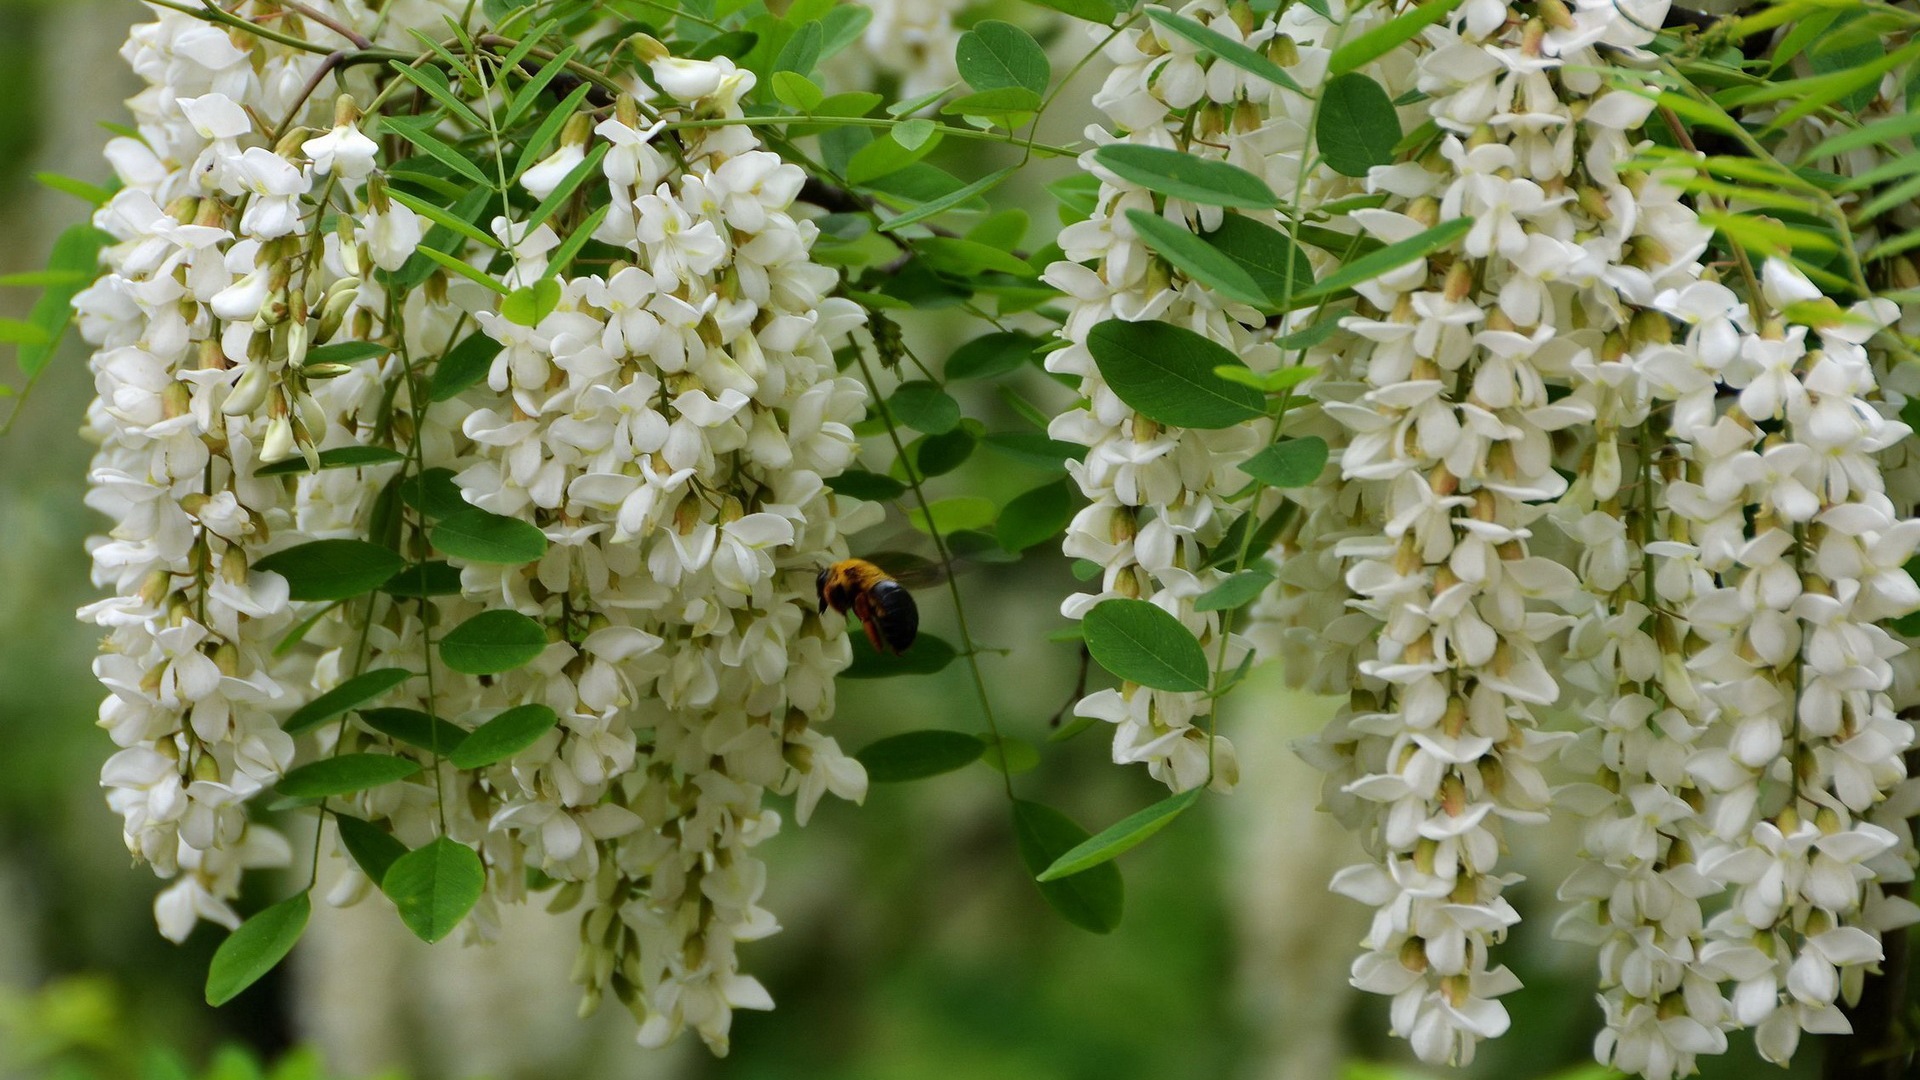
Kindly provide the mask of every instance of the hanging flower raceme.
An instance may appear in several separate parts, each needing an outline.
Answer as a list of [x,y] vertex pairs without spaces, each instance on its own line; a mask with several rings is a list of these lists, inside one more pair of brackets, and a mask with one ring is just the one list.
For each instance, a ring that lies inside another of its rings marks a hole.
[[[590,1006],[609,990],[631,1009],[648,1046],[691,1026],[723,1053],[733,1007],[768,1008],[766,992],[739,968],[734,946],[779,929],[759,903],[766,870],[749,850],[780,826],[766,793],[792,794],[803,824],[824,794],[861,799],[865,772],[817,727],[833,715],[833,677],[849,660],[844,627],[815,612],[813,576],[879,508],[835,495],[824,484],[852,461],[866,391],[838,374],[831,349],[863,320],[808,252],[818,231],[794,203],[804,177],[733,121],[754,77],[725,61],[678,60],[646,38],[634,43],[663,97],[638,83],[597,126],[586,112],[545,128],[529,116],[513,180],[547,208],[494,218],[491,237],[457,218],[479,216],[484,188],[449,208],[415,170],[450,136],[414,132],[397,158],[371,139],[357,101],[383,101],[408,82],[322,98],[342,75],[312,56],[168,12],[135,32],[127,56],[154,86],[133,101],[141,132],[111,148],[125,188],[99,212],[110,272],[77,300],[101,390],[89,423],[100,443],[92,502],[118,523],[94,548],[97,579],[116,593],[81,614],[107,628],[102,721],[122,747],[102,773],[132,850],[177,882],[156,903],[162,929],[177,941],[202,917],[232,925],[242,869],[288,862],[287,839],[247,818],[246,803],[266,790],[330,802],[347,862],[332,899],[351,904],[381,886],[429,941],[454,924],[411,907],[405,879],[463,899],[469,937],[496,934],[496,904],[522,899],[535,872],[584,909],[578,973]],[[447,108],[484,128],[526,108],[510,96],[489,121],[467,103]],[[320,5],[310,15],[338,35],[356,34],[350,13]],[[469,57],[474,91],[507,76],[492,59]],[[574,268],[588,242],[615,253],[600,274]],[[378,32],[410,42],[406,26],[381,18]],[[555,213],[574,191],[588,207]]]

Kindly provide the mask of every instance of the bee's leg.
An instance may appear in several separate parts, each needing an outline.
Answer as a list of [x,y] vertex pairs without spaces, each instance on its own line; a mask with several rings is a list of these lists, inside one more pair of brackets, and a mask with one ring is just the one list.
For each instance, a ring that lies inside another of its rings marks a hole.
[[867,593],[863,592],[856,596],[852,605],[855,614],[863,628],[866,636],[876,653],[885,654],[893,651],[885,643],[880,633],[873,605]]

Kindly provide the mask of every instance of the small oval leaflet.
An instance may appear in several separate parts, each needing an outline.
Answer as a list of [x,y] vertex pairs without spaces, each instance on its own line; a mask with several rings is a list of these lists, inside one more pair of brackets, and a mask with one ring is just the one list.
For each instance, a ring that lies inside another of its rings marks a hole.
[[405,845],[384,829],[361,819],[335,813],[334,820],[343,845],[364,874],[376,884],[382,881],[387,871],[395,861],[407,853]]
[[522,564],[539,559],[547,551],[548,541],[540,529],[529,522],[492,513],[478,507],[470,507],[443,518],[430,532],[430,541],[436,549],[448,555],[472,562],[503,564]]
[[1284,439],[1257,452],[1240,465],[1241,470],[1250,476],[1274,488],[1294,488],[1306,486],[1318,479],[1329,459],[1329,447],[1320,436],[1308,436],[1302,438]]
[[945,377],[950,381],[979,378],[992,378],[1017,370],[1026,364],[1040,343],[1031,335],[1019,332],[1007,331],[987,334],[962,345],[947,358],[944,368]]
[[395,860],[381,881],[381,888],[395,904],[404,925],[429,944],[440,941],[458,925],[477,902],[485,886],[485,869],[475,851],[444,836]]
[[295,798],[328,797],[377,787],[412,776],[420,770],[419,764],[407,758],[375,753],[348,753],[321,759],[292,770],[283,777],[276,788],[281,794]]
[[1210,668],[1198,640],[1174,616],[1150,602],[1136,599],[1112,598],[1101,602],[1088,611],[1082,621],[1086,644],[1094,660],[1117,677],[1149,688],[1173,692],[1205,692]]
[[269,554],[255,562],[253,569],[280,574],[288,581],[290,599],[327,601],[352,598],[375,589],[406,564],[403,558],[387,548],[358,539],[329,539],[309,542]]
[[901,782],[922,779],[957,770],[979,759],[986,748],[981,740],[966,733],[947,730],[923,730],[894,735],[869,744],[855,755],[867,771],[869,781],[877,783]]
[[1398,115],[1387,93],[1380,85],[1364,75],[1350,72],[1330,80],[1324,89],[1315,131],[1316,144],[1328,167],[1345,176],[1365,177],[1373,166],[1392,164],[1395,148],[1402,136]]
[[897,498],[907,490],[905,483],[890,477],[862,470],[849,470],[826,480],[827,486],[837,494],[865,501],[882,502]]
[[1203,789],[1194,788],[1163,800],[1132,814],[1062,854],[1035,878],[1040,882],[1050,882],[1078,874],[1107,862],[1144,842],[1197,802]]
[[457,595],[461,590],[461,572],[445,560],[434,560],[407,566],[382,584],[380,591],[395,596],[418,598],[446,595]]
[[1263,180],[1227,162],[1204,159],[1176,150],[1115,142],[1101,147],[1094,154],[1097,163],[1121,178],[1167,196],[1204,204],[1253,209],[1271,209],[1279,201]]
[[543,278],[533,284],[515,289],[500,303],[501,316],[518,325],[529,327],[535,326],[556,308],[561,298],[561,287],[559,282],[551,278]]
[[282,726],[286,733],[297,736],[349,710],[374,700],[412,678],[412,672],[397,667],[369,670],[349,679],[309,702],[287,717]]
[[962,530],[985,528],[994,522],[998,509],[991,500],[977,496],[957,496],[934,501],[925,508],[916,507],[908,511],[908,519],[915,529],[929,534],[935,529],[944,534]]
[[875,652],[863,633],[856,631],[850,633],[852,648],[852,664],[839,675],[844,679],[872,679],[896,676],[934,674],[949,666],[958,655],[951,644],[936,636],[925,633],[918,634],[912,646],[899,656],[885,655]]
[[887,407],[897,421],[929,435],[939,435],[953,430],[962,419],[959,403],[934,383],[924,380],[913,380],[901,384],[888,399]]
[[1125,217],[1141,238],[1172,265],[1200,284],[1206,285],[1230,299],[1256,307],[1264,307],[1268,302],[1265,293],[1249,274],[1234,260],[1187,229],[1158,215],[1139,210],[1128,210]]
[[1191,19],[1159,8],[1148,8],[1145,13],[1161,27],[1184,38],[1222,60],[1279,86],[1304,95],[1305,91],[1287,72],[1262,54]]
[[[1036,883],[1045,901],[1070,923],[1096,933],[1109,933],[1119,925],[1124,905],[1124,885],[1117,869],[1109,862],[1063,880]],[[1087,840],[1088,833],[1063,814],[1046,805],[1015,799],[1013,813],[1017,845],[1029,873],[1037,877],[1062,856]]]
[[949,473],[963,464],[973,453],[978,441],[973,431],[964,423],[947,433],[927,436],[909,445],[909,455],[922,478],[931,478]]
[[459,769],[468,770],[482,768],[507,759],[531,746],[558,724],[558,717],[553,709],[543,704],[531,703],[507,709],[473,731],[450,755],[451,762]]
[[476,614],[447,633],[439,643],[442,660],[454,671],[472,675],[491,675],[515,669],[531,661],[546,648],[548,641],[545,629],[526,615],[510,610],[490,610]]
[[982,760],[991,768],[1008,776],[1018,775],[1036,769],[1040,762],[1039,751],[1030,742],[1019,738],[982,733],[978,737],[983,746]]
[[433,753],[448,754],[464,742],[467,732],[457,726],[418,709],[398,707],[362,709],[358,711],[359,719],[370,728],[395,740]]
[[987,20],[960,36],[955,48],[956,69],[969,85],[979,92],[1013,87],[1024,88],[1036,94],[1044,94],[1050,77],[1050,65],[1045,52],[1025,30],[1004,21]]
[[994,525],[995,536],[1003,550],[1016,553],[1044,542],[1065,528],[1073,517],[1073,497],[1065,479],[1023,493],[1014,498],[1001,511]]
[[1249,277],[1268,303],[1276,308],[1291,306],[1291,299],[1312,286],[1315,281],[1309,259],[1285,234],[1248,216],[1232,214],[1225,216],[1218,228],[1202,237],[1206,243],[1230,260]]
[[1222,610],[1236,610],[1257,598],[1274,579],[1272,573],[1259,569],[1241,570],[1195,599],[1195,610],[1202,612]]
[[228,1002],[271,970],[289,953],[302,935],[310,916],[310,901],[307,893],[301,892],[260,911],[245,921],[220,944],[211,962],[205,988],[205,999],[209,1005],[217,1007]]
[[1244,366],[1238,357],[1221,345],[1193,331],[1161,321],[1130,322],[1113,318],[1092,327],[1086,343],[1103,377],[1124,403],[1152,419],[1178,427],[1218,429],[1265,415],[1265,397],[1257,390],[1221,379],[1213,372],[1216,367]]
[[1338,293],[1444,248],[1468,233],[1474,225],[1474,218],[1462,217],[1444,222],[1413,237],[1386,246],[1350,262],[1293,299],[1297,308],[1321,297]]
[[[396,463],[406,460],[404,455],[387,447],[354,445],[323,450],[318,453],[318,468],[322,470],[344,468],[361,468]],[[255,476],[297,475],[310,472],[304,456],[291,458],[255,469]]]

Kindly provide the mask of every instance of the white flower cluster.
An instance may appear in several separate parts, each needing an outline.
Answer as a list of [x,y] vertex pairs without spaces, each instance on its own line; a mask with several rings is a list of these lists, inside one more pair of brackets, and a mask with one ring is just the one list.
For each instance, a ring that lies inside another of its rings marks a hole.
[[[352,105],[376,97],[370,74],[353,73],[328,125],[335,76],[311,53],[165,9],[134,33],[125,54],[151,87],[132,101],[141,137],[116,139],[108,152],[125,186],[95,219],[112,238],[106,275],[76,301],[100,388],[88,425],[100,444],[89,502],[116,522],[93,550],[97,580],[115,594],[81,612],[109,632],[96,672],[111,692],[100,719],[121,747],[102,774],[133,851],[175,882],[156,902],[162,931],[180,941],[201,917],[231,926],[242,869],[287,862],[288,841],[247,817],[247,805],[298,763],[363,749],[415,759],[428,771],[333,801],[415,849],[444,835],[481,852],[488,889],[467,923],[470,938],[493,934],[498,903],[523,898],[529,869],[560,883],[563,901],[584,904],[578,975],[591,1008],[609,990],[631,1009],[648,1046],[690,1027],[724,1053],[732,1009],[770,1007],[765,989],[739,969],[734,945],[779,929],[759,903],[766,869],[748,850],[780,826],[766,793],[793,794],[802,824],[825,793],[861,800],[865,772],[816,727],[834,712],[834,676],[850,658],[843,625],[815,613],[813,577],[879,509],[832,495],[824,482],[851,463],[866,391],[837,373],[832,350],[863,318],[808,253],[818,230],[793,205],[804,177],[734,121],[753,78],[730,63],[646,56],[665,117],[626,95],[597,127],[578,115],[554,152],[520,179],[536,200],[548,196],[597,144],[609,204],[592,239],[625,253],[599,273],[558,273],[559,301],[530,327],[504,317],[496,294],[461,276],[407,274],[430,223],[387,190],[390,166]],[[372,541],[427,559],[430,522],[472,506],[539,527],[547,553],[522,566],[454,559],[457,586],[423,569],[414,584],[300,611],[284,576],[252,568],[263,556],[316,541]],[[559,725],[515,756],[470,773],[374,722],[331,721],[297,740],[281,722],[314,696],[374,668],[409,672],[381,703],[455,738],[514,707],[550,707]],[[545,628],[551,644],[526,668],[477,679],[447,671],[434,646],[450,629],[485,611],[519,611]],[[414,4],[406,21],[316,2],[311,24],[287,14],[275,27],[321,41],[363,30],[399,47],[459,8]],[[560,234],[497,218],[509,290],[543,282]],[[428,362],[469,349],[479,333],[499,343],[488,377],[458,393],[436,393]],[[308,472],[323,450],[384,446],[407,461]],[[314,348],[375,342],[379,358],[308,363]],[[371,893],[372,881],[349,865],[331,899],[347,904]],[[670,119],[717,123],[669,133]]]
[[[1456,248],[1361,285],[1362,313],[1341,323],[1359,342],[1314,385],[1325,412],[1350,431],[1338,458],[1345,487],[1308,504],[1305,530],[1279,547],[1284,594],[1265,613],[1285,623],[1278,644],[1310,650],[1320,689],[1351,671],[1351,703],[1305,753],[1328,772],[1327,803],[1381,859],[1341,874],[1334,888],[1379,908],[1353,982],[1394,998],[1391,1023],[1425,1061],[1462,1063],[1509,1022],[1496,998],[1519,984],[1489,953],[1520,916],[1502,897],[1499,821],[1539,821],[1555,800],[1589,815],[1584,865],[1562,892],[1585,906],[1562,921],[1563,933],[1601,946],[1602,1061],[1651,1078],[1688,1074],[1736,1028],[1756,1027],[1763,1054],[1785,1062],[1801,1031],[1846,1030],[1835,1001],[1880,958],[1877,935],[1914,915],[1872,884],[1912,876],[1897,834],[1868,820],[1908,804],[1900,753],[1913,737],[1888,698],[1900,645],[1876,624],[1920,605],[1920,594],[1903,570],[1917,526],[1883,496],[1878,456],[1908,433],[1882,413],[1863,343],[1892,316],[1878,304],[1805,322],[1819,291],[1778,263],[1745,303],[1700,263],[1710,234],[1665,177],[1629,170],[1652,101],[1599,80],[1595,45],[1629,60],[1662,21],[1660,8],[1544,5],[1535,16],[1469,3],[1370,72],[1401,107],[1406,128],[1431,120],[1440,134],[1415,161],[1373,168],[1365,187],[1388,201],[1350,217],[1389,244],[1461,216],[1475,221]],[[1308,88],[1337,37],[1323,19],[1301,9],[1282,29],[1300,46],[1296,75]],[[1552,792],[1541,765],[1563,746],[1569,766],[1598,779]],[[1389,9],[1354,11],[1341,34],[1362,32]],[[1578,735],[1538,729],[1557,712],[1577,717]],[[1802,326],[1753,316],[1794,305]],[[1732,907],[1708,921],[1702,904],[1725,892]]]
[[[836,498],[823,483],[850,465],[867,395],[858,381],[837,376],[830,346],[864,321],[853,302],[831,296],[837,275],[806,259],[817,228],[790,213],[804,174],[760,147],[747,127],[722,127],[663,137],[627,100],[593,131],[610,149],[602,165],[614,207],[594,236],[631,253],[632,262],[601,276],[562,277],[559,306],[532,328],[483,311],[478,322],[504,346],[463,425],[476,453],[456,479],[467,501],[493,512],[543,521],[553,545],[532,573],[466,566],[468,594],[489,594],[581,636],[552,645],[517,698],[543,701],[562,716],[557,743],[494,768],[487,779],[504,803],[493,824],[524,838],[530,864],[558,880],[586,883],[589,905],[578,966],[591,1002],[610,989],[636,1013],[642,1043],[656,1046],[687,1025],[724,1053],[731,1009],[771,1007],[763,988],[738,970],[734,946],[779,928],[758,904],[766,870],[748,849],[777,830],[780,816],[761,804],[764,791],[793,792],[802,824],[823,794],[862,799],[865,771],[814,727],[833,713],[834,676],[850,658],[843,630],[813,611],[817,569],[845,555],[844,534],[874,520],[880,507]],[[652,71],[690,116],[733,118],[754,77],[725,60],[690,62],[661,57]],[[557,238],[544,227],[514,244],[517,275],[536,281]],[[523,182],[536,197],[583,157],[575,144],[529,172]]]
[[[1068,345],[1047,355],[1047,369],[1077,378],[1088,405],[1058,414],[1048,428],[1052,438],[1089,448],[1085,460],[1067,466],[1090,504],[1073,517],[1063,550],[1103,567],[1099,591],[1069,597],[1061,610],[1077,619],[1102,600],[1118,597],[1150,600],[1178,618],[1215,657],[1224,627],[1219,613],[1196,611],[1195,600],[1229,575],[1208,559],[1237,553],[1217,550],[1242,508],[1225,500],[1249,481],[1236,465],[1270,440],[1271,423],[1240,425],[1216,431],[1168,427],[1135,412],[1103,380],[1086,343],[1090,330],[1108,319],[1163,321],[1203,335],[1263,373],[1280,367],[1283,357],[1260,310],[1229,299],[1167,265],[1133,230],[1128,210],[1159,214],[1184,229],[1217,229],[1223,209],[1165,197],[1100,167],[1091,151],[1080,162],[1102,182],[1092,216],[1064,228],[1057,239],[1065,257],[1048,268],[1043,278],[1066,294],[1071,305],[1062,333]],[[1268,119],[1293,105],[1278,101],[1279,89],[1226,63],[1208,64],[1192,42],[1155,24],[1143,23],[1114,35],[1104,51],[1115,68],[1093,99],[1121,131],[1117,136],[1095,125],[1087,131],[1091,141],[1172,149],[1230,162],[1266,180],[1283,198],[1300,187],[1300,143],[1281,143]],[[1091,694],[1075,706],[1075,714],[1114,723],[1114,762],[1146,764],[1151,774],[1178,792],[1206,783],[1228,789],[1239,772],[1230,742],[1210,734],[1207,696],[1128,685]],[[1179,12],[1238,43],[1262,50],[1274,43],[1275,25],[1242,26],[1221,2],[1199,0]],[[1230,671],[1247,649],[1236,634],[1226,642],[1225,666]]]

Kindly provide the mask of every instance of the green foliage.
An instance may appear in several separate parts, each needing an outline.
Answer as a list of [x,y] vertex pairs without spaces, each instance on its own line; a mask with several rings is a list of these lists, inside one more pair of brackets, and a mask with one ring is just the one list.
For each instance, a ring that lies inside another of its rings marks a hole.
[[439,643],[442,661],[454,671],[470,675],[494,675],[523,666],[541,653],[548,643],[547,634],[540,624],[519,612],[495,609],[478,613],[451,630]]
[[557,726],[558,716],[552,708],[541,704],[527,704],[506,709],[467,735],[458,746],[450,748],[449,757],[455,767],[464,770],[480,769],[508,759],[531,746]]
[[[1118,870],[1109,862],[1061,880],[1036,883],[1044,900],[1071,924],[1096,933],[1109,933],[1119,925],[1124,903],[1124,888]],[[1087,840],[1089,834],[1061,812],[1045,805],[1025,800],[1013,801],[1014,828],[1020,855],[1030,874],[1037,877],[1061,857]]]
[[865,769],[871,782],[886,783],[916,780],[955,771],[979,759],[988,747],[980,738],[960,732],[944,730],[925,730],[899,734],[878,740],[861,749],[856,756]]
[[476,851],[445,836],[395,859],[381,880],[382,890],[393,900],[403,923],[426,943],[436,943],[456,928],[480,898],[487,874]]
[[1130,322],[1116,319],[1100,323],[1089,332],[1087,344],[1103,377],[1122,401],[1147,417],[1171,425],[1202,429],[1224,428],[1265,415],[1264,400],[1259,392],[1216,376],[1216,368],[1244,366],[1238,357],[1216,342],[1186,328],[1159,321]]
[[288,716],[281,726],[290,735],[304,734],[327,721],[375,700],[410,679],[413,674],[403,669],[385,668],[368,671],[353,677],[315,698]]
[[355,597],[375,589],[405,565],[404,559],[392,551],[367,541],[347,539],[329,539],[310,542],[275,552],[259,560],[253,569],[279,574],[287,580],[292,600],[341,600]]
[[1282,489],[1307,486],[1319,478],[1329,458],[1329,449],[1325,441],[1316,435],[1302,438],[1282,440],[1263,449],[1240,465],[1242,471],[1269,486]]
[[276,787],[281,794],[295,799],[322,798],[374,788],[410,777],[421,770],[419,764],[411,759],[376,753],[344,753],[318,760],[287,772]]
[[547,550],[546,536],[530,522],[495,514],[475,506],[446,516],[430,531],[429,536],[434,547],[445,554],[471,562],[507,564],[522,564],[539,559]]
[[1087,648],[1096,662],[1119,678],[1154,689],[1178,692],[1203,692],[1207,689],[1209,666],[1198,641],[1172,614],[1146,600],[1114,598],[1097,603],[1082,620]]
[[1094,161],[1118,177],[1166,196],[1208,205],[1253,209],[1269,209],[1277,202],[1276,197],[1263,180],[1230,163],[1198,157],[1181,151],[1127,143],[1110,143],[1095,150]]
[[1164,828],[1198,801],[1203,789],[1196,788],[1169,797],[1132,814],[1062,854],[1037,875],[1036,880],[1044,883],[1079,874],[1108,862],[1142,843]]
[[1372,167],[1392,163],[1402,133],[1397,114],[1385,89],[1366,76],[1350,72],[1331,79],[1323,89],[1315,130],[1316,145],[1329,168],[1348,176],[1365,177]]
[[310,903],[306,892],[301,892],[262,910],[246,920],[223,941],[213,957],[207,978],[205,999],[213,1007],[225,1004],[270,971],[288,954],[304,932],[310,913]]

